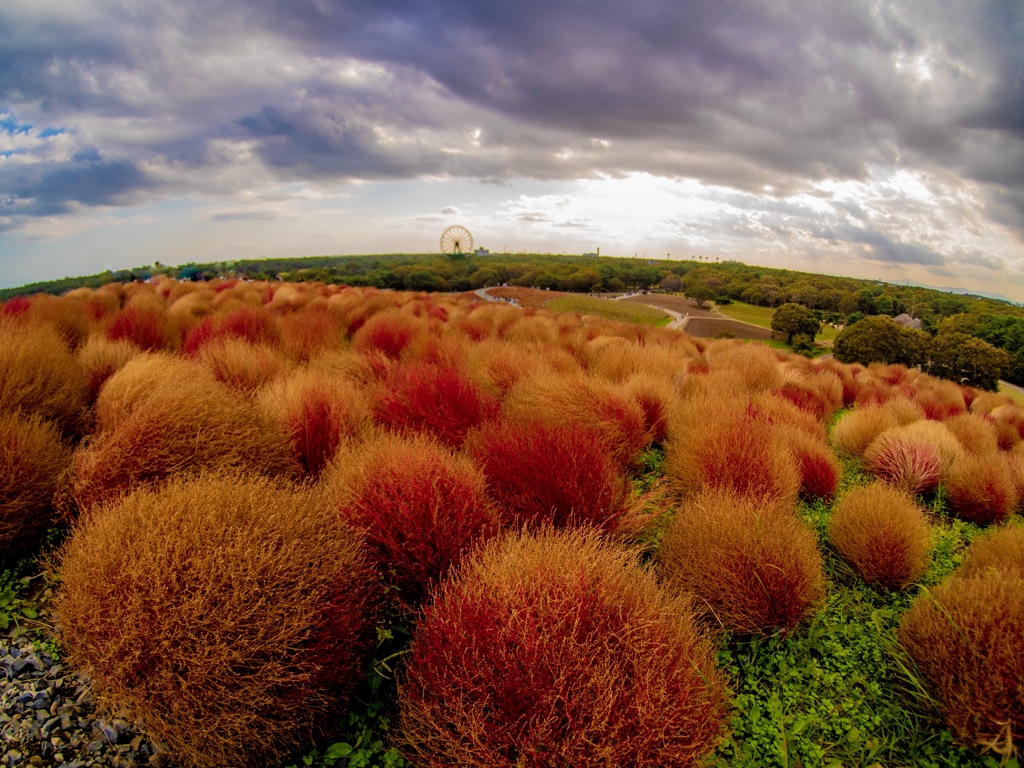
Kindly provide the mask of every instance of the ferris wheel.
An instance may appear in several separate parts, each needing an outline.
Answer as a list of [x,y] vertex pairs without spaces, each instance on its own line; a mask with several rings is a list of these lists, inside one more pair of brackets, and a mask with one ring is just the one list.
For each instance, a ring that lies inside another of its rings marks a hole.
[[466,227],[459,225],[453,225],[446,228],[441,235],[440,240],[440,249],[442,253],[451,256],[467,255],[473,253],[474,249],[474,243],[472,235]]

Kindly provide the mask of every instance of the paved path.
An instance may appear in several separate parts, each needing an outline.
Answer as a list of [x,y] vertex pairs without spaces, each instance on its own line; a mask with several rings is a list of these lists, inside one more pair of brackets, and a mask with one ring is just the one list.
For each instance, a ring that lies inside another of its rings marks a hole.
[[477,289],[473,293],[485,301],[502,303],[513,306],[519,307],[521,306],[515,299],[509,298],[504,298],[492,296],[489,293],[490,288],[485,287]]

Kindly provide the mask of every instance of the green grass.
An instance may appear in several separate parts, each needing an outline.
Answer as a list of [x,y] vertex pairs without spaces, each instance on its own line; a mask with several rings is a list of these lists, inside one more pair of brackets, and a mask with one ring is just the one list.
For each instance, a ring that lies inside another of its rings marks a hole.
[[1024,393],[1022,393],[1016,389],[1003,383],[999,383],[998,393],[1008,397],[1017,403],[1024,404]]
[[[771,321],[775,311],[773,308],[758,306],[735,301],[730,304],[724,305],[717,305],[717,309],[724,315],[732,319],[745,322],[765,328],[771,328]],[[831,346],[840,332],[837,328],[827,325],[823,325],[822,330],[816,336],[816,342]],[[777,347],[788,350],[788,346]]]
[[766,328],[770,328],[774,312],[773,308],[757,306],[734,300],[731,304],[721,305],[716,305],[718,310],[724,315],[733,319]]
[[672,320],[666,313],[653,307],[626,301],[621,301],[576,295],[568,295],[551,299],[545,303],[545,308],[555,311],[593,315],[612,320],[650,326],[660,326],[666,324]]

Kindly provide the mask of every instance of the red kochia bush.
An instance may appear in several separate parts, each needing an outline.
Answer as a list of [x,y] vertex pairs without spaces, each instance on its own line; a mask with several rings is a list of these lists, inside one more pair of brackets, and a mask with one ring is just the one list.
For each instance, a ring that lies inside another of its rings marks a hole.
[[795,460],[800,475],[801,487],[801,494],[807,497],[831,500],[836,491],[841,473],[841,468],[833,451],[823,440],[795,427],[786,426],[780,428],[780,442],[784,444]]
[[697,596],[710,621],[741,633],[763,633],[794,628],[824,599],[825,587],[822,559],[814,534],[788,508],[721,489],[706,491],[690,498],[677,512],[666,529],[657,557],[664,579]]
[[585,524],[611,531],[630,532],[642,526],[644,519],[624,473],[600,435],[577,426],[494,422],[472,433],[467,441],[466,448],[482,467],[488,482],[489,491],[498,504],[506,520],[513,526],[550,524],[558,528]]
[[379,423],[394,430],[411,430],[431,434],[448,446],[460,447],[470,429],[494,418],[498,410],[498,402],[479,385],[452,366],[412,362],[393,366],[378,391],[374,406],[374,414]]
[[831,541],[842,557],[854,567],[865,581],[894,589],[902,588],[924,574],[928,564],[930,545],[930,530],[920,509],[911,497],[901,490],[883,484],[877,483],[852,489],[844,495],[835,508],[829,522],[828,532]]
[[724,733],[727,711],[721,676],[714,667],[712,649],[693,622],[690,601],[662,590],[630,551],[603,542],[595,532],[546,532],[493,541],[438,591],[419,624],[399,690],[400,745],[417,766],[428,768],[548,768],[552,766],[633,766],[637,768],[680,768],[700,765]]
[[61,552],[60,631],[72,665],[89,675],[103,710],[137,718],[179,765],[206,767],[275,765],[337,722],[337,714],[364,673],[363,665],[372,643],[379,594],[378,581],[361,541],[316,494],[270,480],[232,476],[207,476],[189,481],[176,480],[158,491],[142,490],[85,517]]
[[914,660],[935,693],[944,719],[958,742],[971,747],[985,747],[1006,755],[1024,746],[1024,578],[991,570],[971,577],[953,576],[935,588],[923,592],[904,615],[898,630],[898,641]]
[[177,340],[172,332],[165,312],[154,307],[144,306],[126,306],[113,319],[106,329],[105,335],[111,341],[127,341],[145,351],[158,351],[173,346]]
[[326,475],[324,481],[328,497],[348,523],[365,535],[376,561],[384,572],[392,574],[403,602],[410,606],[419,601],[427,588],[457,563],[460,557],[480,539],[493,535],[498,529],[497,513],[487,496],[483,474],[467,457],[454,454],[430,438],[381,435],[340,454]]

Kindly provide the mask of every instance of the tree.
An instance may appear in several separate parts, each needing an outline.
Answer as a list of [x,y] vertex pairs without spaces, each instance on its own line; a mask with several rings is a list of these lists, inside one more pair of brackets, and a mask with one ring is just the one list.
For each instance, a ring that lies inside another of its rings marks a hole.
[[931,339],[923,332],[904,328],[887,316],[872,316],[849,325],[836,339],[834,347],[834,358],[844,363],[858,363],[866,365],[872,362],[918,366],[927,361]]
[[806,335],[813,339],[820,331],[820,323],[811,310],[801,304],[793,303],[786,303],[779,307],[775,312],[772,318],[771,325],[772,330],[784,336],[791,345],[794,337],[798,335]]
[[696,302],[699,307],[703,307],[716,296],[715,292],[707,286],[701,283],[698,283],[689,285],[684,288],[684,295]]
[[932,375],[951,380],[963,384],[993,391],[998,390],[998,381],[1009,373],[1011,361],[1010,356],[1006,351],[997,348],[979,338],[958,332],[946,332],[938,335],[933,342],[928,372]]

